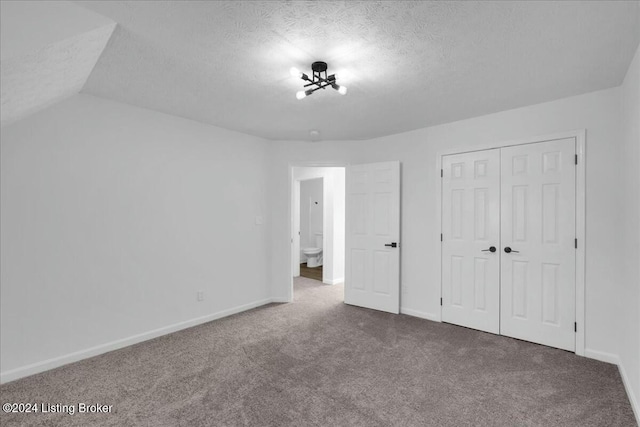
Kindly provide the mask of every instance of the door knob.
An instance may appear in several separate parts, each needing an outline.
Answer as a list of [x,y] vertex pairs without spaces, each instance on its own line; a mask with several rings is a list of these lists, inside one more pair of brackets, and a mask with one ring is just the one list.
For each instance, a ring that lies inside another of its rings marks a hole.
[[519,253],[519,251],[512,250],[511,248],[507,246],[507,247],[504,248],[504,252],[507,253],[511,253],[511,252],[515,253]]
[[385,244],[386,247],[391,247],[395,248],[397,247],[397,243],[395,242],[393,242],[389,244]]
[[495,246],[491,246],[489,249],[481,250],[484,251],[489,251],[493,253],[494,252],[496,252],[496,248]]

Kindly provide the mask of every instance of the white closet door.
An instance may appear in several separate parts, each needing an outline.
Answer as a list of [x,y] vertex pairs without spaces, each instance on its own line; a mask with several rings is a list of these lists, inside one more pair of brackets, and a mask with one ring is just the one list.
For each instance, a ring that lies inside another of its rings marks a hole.
[[501,334],[571,351],[575,350],[575,215],[575,141],[571,138],[567,139],[510,147],[501,149],[502,179],[501,262]]
[[380,163],[353,165],[346,168],[346,256],[345,303],[398,314],[399,310],[400,266],[400,250],[399,246],[400,228],[400,163],[396,161]]
[[500,268],[500,150],[496,149],[447,156],[443,156],[442,221],[443,238],[442,249],[442,321],[499,334]]

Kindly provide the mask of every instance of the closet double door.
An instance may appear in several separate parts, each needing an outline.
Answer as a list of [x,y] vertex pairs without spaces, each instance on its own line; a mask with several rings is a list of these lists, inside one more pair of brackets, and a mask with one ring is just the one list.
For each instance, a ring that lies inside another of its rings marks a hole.
[[442,321],[568,350],[575,351],[575,221],[575,139],[565,139],[444,156],[442,169]]

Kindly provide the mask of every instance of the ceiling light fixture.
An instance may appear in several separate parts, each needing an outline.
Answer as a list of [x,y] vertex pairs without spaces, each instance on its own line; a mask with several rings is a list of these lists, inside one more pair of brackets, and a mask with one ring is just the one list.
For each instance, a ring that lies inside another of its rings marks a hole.
[[327,62],[317,61],[312,64],[312,76],[311,78],[306,74],[294,67],[290,68],[290,73],[293,77],[297,77],[310,83],[305,84],[304,87],[310,89],[303,90],[296,93],[296,98],[300,100],[320,89],[324,89],[329,86],[338,91],[341,95],[345,95],[347,92],[347,88],[336,83],[337,78],[335,74],[327,75]]

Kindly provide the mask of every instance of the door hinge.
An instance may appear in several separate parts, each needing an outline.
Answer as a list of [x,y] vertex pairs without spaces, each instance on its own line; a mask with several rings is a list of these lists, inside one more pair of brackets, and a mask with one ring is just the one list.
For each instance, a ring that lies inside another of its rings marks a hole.
[[440,239],[442,243],[443,239],[443,235],[442,232],[440,236],[441,239]]
[[574,332],[577,332],[577,322],[574,322]]
[[442,307],[443,303],[443,298],[440,298],[440,304]]
[[578,165],[578,154],[575,154],[575,165]]
[[578,241],[577,237],[574,241],[575,249],[579,248],[578,247]]
[[443,169],[441,169],[441,177],[443,177]]

